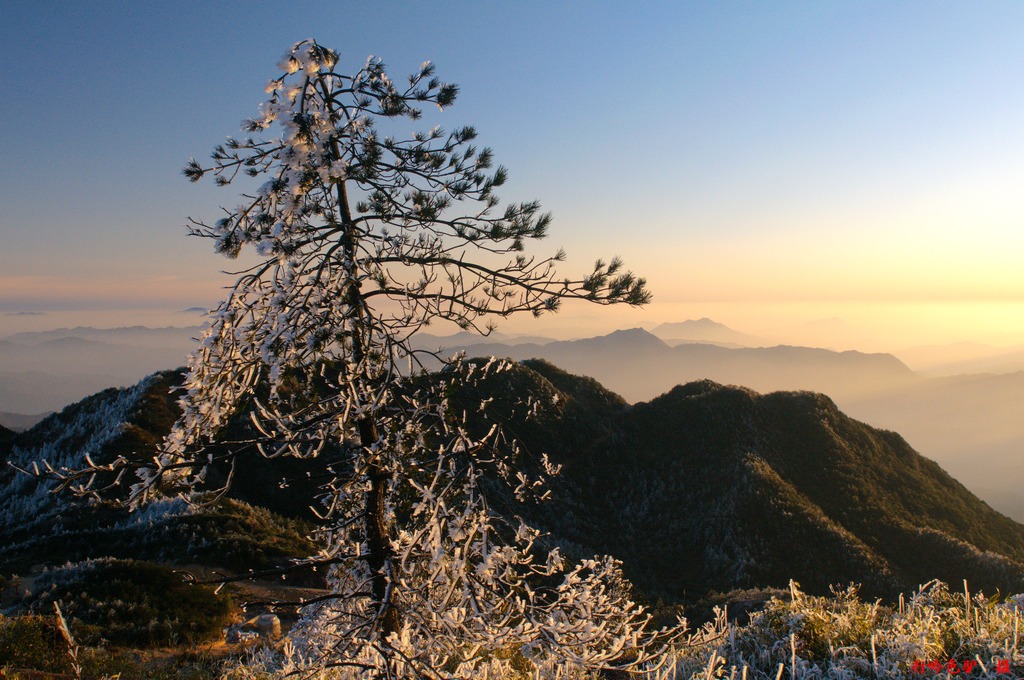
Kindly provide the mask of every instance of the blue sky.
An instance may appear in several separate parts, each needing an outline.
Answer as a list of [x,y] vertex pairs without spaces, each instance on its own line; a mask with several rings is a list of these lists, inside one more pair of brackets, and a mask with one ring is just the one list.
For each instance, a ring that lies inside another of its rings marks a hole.
[[459,102],[439,119],[447,128],[472,123],[512,176],[503,198],[537,199],[556,216],[551,236],[540,252],[566,246],[569,270],[584,271],[595,257],[619,254],[651,283],[656,303],[640,313],[566,309],[566,326],[586,317],[614,326],[711,316],[746,328],[840,315],[869,334],[898,333],[900,321],[956,339],[957,326],[1024,339],[1024,276],[1019,274],[1024,237],[1024,4],[1004,2],[516,3],[3,2],[1,71],[7,95],[0,102],[5,158],[0,175],[0,311],[123,310],[213,305],[225,280],[216,272],[230,264],[209,252],[209,243],[184,236],[186,217],[214,217],[219,205],[235,205],[233,190],[189,184],[179,172],[190,156],[203,157],[255,109],[281,55],[296,41],[310,36],[341,51],[343,64],[356,71],[370,53],[382,57],[397,77],[432,59],[441,77],[462,86]]

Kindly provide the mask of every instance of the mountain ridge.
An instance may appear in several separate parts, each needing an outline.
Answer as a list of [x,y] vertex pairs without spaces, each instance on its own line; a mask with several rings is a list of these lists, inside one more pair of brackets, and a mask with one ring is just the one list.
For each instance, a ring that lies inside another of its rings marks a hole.
[[[609,517],[619,508],[639,508],[618,531],[606,531],[596,547],[617,555],[632,555],[626,570],[636,582],[668,599],[681,599],[690,589],[785,586],[790,577],[819,592],[834,583],[862,582],[867,593],[888,594],[931,578],[951,579],[969,570],[977,584],[1008,586],[1020,577],[1024,548],[1024,527],[995,512],[937,466],[915,452],[896,434],[873,429],[844,416],[826,396],[802,392],[764,394],[703,381],[677,388],[649,402],[630,407],[619,435],[587,449],[591,472],[607,467],[607,482],[589,495],[603,499]],[[932,570],[901,547],[905,541],[933,553],[934,562],[949,562]],[[854,455],[875,459],[873,465],[853,466]],[[933,499],[914,493],[922,488],[937,491]],[[683,567],[694,552],[701,557],[695,566]],[[992,550],[1003,550],[1002,558],[986,558]],[[796,550],[791,559],[779,553]],[[563,474],[576,475],[570,464]]]
[[[835,583],[860,582],[868,594],[887,596],[935,577],[954,583],[968,577],[974,587],[1020,591],[1024,572],[1024,527],[992,510],[933,462],[917,454],[898,434],[869,427],[844,415],[829,397],[809,392],[762,393],[703,380],[678,386],[650,401],[631,405],[593,379],[579,377],[543,361],[526,361],[453,397],[472,405],[493,396],[501,418],[534,457],[545,451],[564,471],[549,481],[553,500],[540,506],[519,506],[495,484],[499,507],[523,516],[548,533],[544,541],[579,559],[600,552],[617,556],[642,593],[671,602],[690,602],[713,590],[785,586],[792,577],[812,592],[824,592]],[[49,417],[4,447],[21,467],[46,454],[58,464],[74,465],[85,452],[101,460],[114,455],[150,452],[170,426],[177,408],[172,391],[182,374],[165,371],[131,388],[107,390]],[[126,534],[146,529],[126,516],[101,507],[62,511],[42,486],[7,469],[0,476],[0,549],[6,570],[50,560],[66,561],[129,551]],[[304,461],[265,462],[238,476],[231,513],[249,513],[270,502],[275,513],[308,519],[309,489],[268,487],[266,479],[301,478]],[[175,537],[204,518],[171,513],[159,516],[160,536]],[[300,545],[285,520],[266,521],[283,537],[259,539],[269,544]],[[135,538],[145,555],[173,560],[171,547]],[[524,418],[520,403],[548,404],[535,419]],[[224,548],[211,555],[194,547],[190,559],[216,560]],[[119,542],[104,549],[104,525]],[[468,427],[485,428],[489,423],[472,421]]]

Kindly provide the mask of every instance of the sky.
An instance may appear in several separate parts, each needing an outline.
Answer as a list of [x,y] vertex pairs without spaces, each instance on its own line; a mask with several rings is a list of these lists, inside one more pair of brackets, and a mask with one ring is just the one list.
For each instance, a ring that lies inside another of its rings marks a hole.
[[708,316],[743,331],[832,346],[873,350],[967,340],[1009,345],[1024,341],[1024,2],[774,2],[472,2],[63,2],[0,0],[0,79],[7,93],[0,101],[4,154],[0,174],[0,334],[76,322],[102,326],[181,323],[184,308],[215,306],[230,279],[220,272],[232,263],[212,253],[209,241],[186,237],[186,218],[216,219],[220,206],[236,205],[236,189],[189,183],[180,172],[189,157],[203,158],[254,113],[280,58],[296,41],[310,37],[341,52],[341,67],[356,71],[370,54],[381,57],[398,78],[431,59],[443,80],[460,84],[460,98],[440,119],[448,129],[471,123],[511,175],[500,196],[510,201],[537,199],[555,215],[549,238],[532,247],[540,255],[567,249],[566,274],[584,274],[598,257],[622,256],[631,270],[647,278],[655,300],[645,309],[567,307],[559,316],[506,323],[506,332],[569,336]]

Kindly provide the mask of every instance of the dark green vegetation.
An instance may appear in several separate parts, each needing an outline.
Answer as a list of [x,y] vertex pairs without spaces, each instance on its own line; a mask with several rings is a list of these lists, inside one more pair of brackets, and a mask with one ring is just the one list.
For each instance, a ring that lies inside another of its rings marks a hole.
[[0,617],[0,660],[6,665],[17,667],[27,667],[46,672],[70,672],[70,665],[66,650],[66,646],[56,625],[56,617],[48,616],[29,615],[12,618]]
[[[13,617],[0,616],[0,678],[7,680],[69,680],[75,677],[67,645],[58,628],[55,616],[30,614]],[[172,656],[156,659],[155,655],[120,649],[80,647],[77,657],[84,678],[144,678],[148,680],[212,680],[219,677],[235,661],[230,656],[214,655],[207,651],[182,650]]]
[[[549,533],[547,540],[575,558],[608,552],[621,559],[640,592],[653,602],[696,603],[712,591],[786,586],[792,577],[811,593],[824,594],[832,584],[860,583],[865,596],[891,596],[934,578],[958,585],[966,577],[974,590],[1024,591],[1024,527],[993,511],[930,461],[916,454],[898,434],[877,430],[844,416],[826,396],[805,392],[762,395],[705,381],[678,387],[652,401],[631,406],[593,380],[570,375],[542,361],[526,361],[452,397],[452,407],[465,411],[472,429],[491,425],[474,419],[481,401],[493,398],[491,412],[526,446],[519,465],[531,472],[544,451],[564,470],[550,481],[553,496],[547,504],[519,505],[495,483],[493,508],[523,515]],[[0,573],[26,574],[33,566],[111,557],[172,564],[194,563],[231,569],[270,566],[314,550],[304,535],[310,530],[309,487],[301,461],[269,462],[252,456],[250,467],[235,480],[234,497],[198,511],[171,500],[131,516],[107,503],[82,504],[50,495],[43,484],[11,469],[0,470]],[[1,454],[22,466],[41,456],[71,465],[87,450],[97,462],[118,455],[148,455],[177,415],[170,389],[181,374],[168,371],[131,390],[108,390],[55,414],[25,433],[11,434]],[[113,640],[113,625],[72,612],[73,628]],[[139,573],[153,565],[115,562]],[[38,589],[33,596],[37,607],[46,595]],[[99,596],[94,585],[80,591]],[[177,630],[179,640],[193,633]],[[61,597],[72,598],[77,585]]]
[[34,587],[37,594],[31,607],[42,614],[53,611],[53,603],[58,603],[66,616],[76,620],[75,639],[82,644],[95,645],[103,641],[117,645],[143,648],[174,645],[192,645],[219,637],[223,627],[229,623],[231,604],[226,598],[217,596],[209,586],[189,585],[169,567],[135,560],[101,560],[46,572],[37,579]]
[[[17,435],[14,431],[8,429],[2,425],[0,425],[0,456],[6,456],[6,452],[13,443]],[[6,462],[5,458],[0,457],[0,462]]]
[[652,401],[630,407],[592,380],[575,378],[544,362],[530,361],[515,374],[519,386],[495,385],[493,395],[509,394],[550,404],[532,424],[513,417],[512,425],[533,451],[550,451],[554,462],[564,465],[549,503],[528,513],[558,541],[577,545],[577,550],[611,553],[623,560],[626,571],[643,593],[672,602],[692,602],[711,590],[784,586],[793,578],[812,593],[826,593],[831,584],[861,583],[868,596],[892,596],[935,578],[958,584],[966,577],[974,588],[1019,593],[1024,585],[1024,527],[992,510],[933,462],[915,453],[898,434],[877,430],[844,416],[827,396],[805,392],[764,394],[704,381],[677,387]]

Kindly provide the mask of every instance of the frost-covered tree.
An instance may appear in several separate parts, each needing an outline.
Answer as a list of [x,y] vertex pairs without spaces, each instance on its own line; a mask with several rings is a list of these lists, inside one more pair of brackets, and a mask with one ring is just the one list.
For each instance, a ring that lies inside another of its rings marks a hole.
[[[491,512],[483,479],[505,478],[522,498],[540,483],[513,464],[520,453],[498,426],[474,435],[449,400],[455,388],[509,367],[504,362],[472,363],[446,359],[441,370],[412,340],[428,324],[446,322],[487,333],[499,319],[523,312],[539,315],[570,299],[641,305],[650,299],[643,280],[622,269],[620,260],[598,261],[591,273],[578,279],[562,278],[554,270],[564,253],[541,259],[525,254],[525,244],[544,236],[551,220],[535,201],[502,206],[494,191],[506,181],[506,169],[493,166],[491,150],[474,146],[474,128],[406,132],[403,120],[418,120],[423,106],[449,107],[458,89],[437,79],[429,62],[402,84],[391,81],[381,60],[371,58],[354,76],[338,72],[338,53],[306,39],[285,55],[256,117],[244,123],[246,135],[216,147],[209,165],[190,160],[184,172],[194,182],[209,175],[220,185],[255,177],[240,203],[213,223],[190,220],[192,234],[212,239],[217,251],[233,258],[250,245],[258,256],[215,311],[200,346],[190,358],[180,419],[154,460],[141,468],[131,498],[137,504],[175,487],[190,493],[203,489],[211,466],[244,466],[247,454],[323,460],[321,551],[307,563],[327,568],[331,594],[304,605],[305,619],[293,632],[288,662],[293,669],[335,668],[362,677],[465,677],[509,649],[536,661],[588,668],[626,666],[642,662],[681,630],[648,631],[648,616],[631,600],[615,560],[599,557],[574,566],[537,544],[538,533],[518,520]],[[248,415],[254,431],[249,441],[211,446],[238,414]]]

